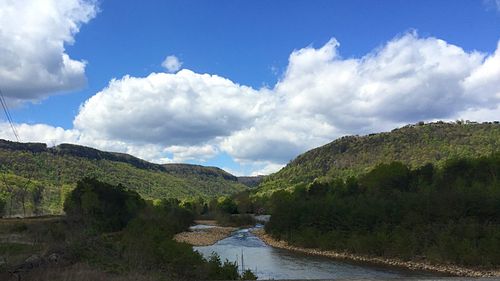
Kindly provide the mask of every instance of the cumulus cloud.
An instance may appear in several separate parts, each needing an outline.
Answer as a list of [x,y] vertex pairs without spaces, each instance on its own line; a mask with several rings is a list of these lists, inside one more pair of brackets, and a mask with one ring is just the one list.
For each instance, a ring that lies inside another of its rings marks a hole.
[[216,75],[198,74],[188,70],[182,70],[176,74],[158,73],[153,73],[143,78],[138,78],[126,76],[118,80],[112,80],[107,87],[86,101],[74,121],[75,128],[100,138],[125,140],[132,142],[161,144],[166,146],[179,145],[198,145],[219,137],[227,136],[252,122],[256,115],[261,114],[265,109],[264,100],[260,100],[258,92],[249,87],[239,85]]
[[165,152],[173,155],[174,156],[166,161],[173,162],[184,162],[188,160],[192,160],[205,161],[213,157],[219,152],[216,146],[208,144],[203,145],[195,146],[172,146],[165,148]]
[[497,89],[500,84],[499,77],[495,71],[500,71],[500,64],[496,63],[498,51],[492,56],[485,59],[485,55],[477,52],[466,52],[461,48],[435,38],[420,38],[414,33],[409,33],[392,40],[361,58],[341,58],[338,51],[339,44],[334,38],[320,48],[307,47],[293,52],[290,56],[288,67],[283,77],[277,84],[272,91],[277,98],[276,110],[257,119],[252,127],[236,132],[222,142],[222,148],[238,159],[258,161],[268,160],[274,163],[284,163],[305,150],[327,143],[337,137],[348,134],[362,134],[384,130],[388,130],[401,125],[421,120],[444,119],[457,116],[460,112],[476,108],[488,108],[497,106],[500,100]]
[[161,65],[165,68],[168,72],[173,73],[177,72],[181,67],[183,63],[175,56],[171,55],[169,56],[167,56]]
[[[109,150],[125,152],[157,162],[196,160],[202,161],[221,153],[227,153],[243,166],[250,167],[254,174],[268,173],[276,170],[299,154],[343,135],[368,133],[388,130],[408,123],[440,119],[466,119],[486,121],[500,117],[500,43],[493,55],[466,50],[433,37],[423,38],[412,32],[395,38],[365,55],[357,58],[343,58],[339,53],[340,44],[335,38],[318,48],[310,46],[291,53],[286,71],[273,88],[253,89],[216,75],[200,74],[185,69],[175,73],[153,73],[145,77],[126,77],[112,80],[109,85],[84,103],[74,121],[74,129],[60,136],[77,137],[77,142]],[[56,130],[46,129],[55,134]]]
[[11,99],[18,100],[39,100],[51,94],[80,88],[86,84],[85,70],[86,62],[82,60],[74,60],[66,53],[64,45],[73,43],[75,34],[79,31],[81,25],[88,22],[96,15],[97,9],[94,1],[76,0],[59,1],[55,0],[32,0],[22,1],[0,0],[0,85],[5,95]]
[[[49,125],[41,124],[36,124],[32,125],[28,124],[16,124],[15,126],[18,133],[22,137],[21,141],[26,142],[42,142],[51,145],[62,143],[64,142],[69,143],[75,143],[79,141],[80,132],[76,130],[67,130],[60,127],[54,127]],[[12,131],[9,123],[5,122],[0,122],[0,139],[8,139],[15,140],[15,137]]]

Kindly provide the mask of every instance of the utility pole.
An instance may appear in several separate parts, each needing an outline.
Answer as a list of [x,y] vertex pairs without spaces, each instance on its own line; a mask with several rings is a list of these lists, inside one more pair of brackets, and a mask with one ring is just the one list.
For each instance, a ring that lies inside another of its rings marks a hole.
[[244,267],[244,262],[243,249],[241,249],[241,274],[243,275],[245,270]]

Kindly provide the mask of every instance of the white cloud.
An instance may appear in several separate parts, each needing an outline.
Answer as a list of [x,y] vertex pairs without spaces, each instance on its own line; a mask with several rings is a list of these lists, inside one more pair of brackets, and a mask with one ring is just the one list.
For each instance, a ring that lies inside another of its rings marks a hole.
[[362,134],[390,129],[408,123],[424,120],[446,118],[471,108],[487,108],[498,105],[500,98],[493,89],[500,85],[495,71],[500,71],[500,64],[496,64],[496,55],[488,58],[484,61],[484,55],[476,52],[469,53],[458,47],[435,38],[419,38],[415,33],[408,33],[391,41],[363,57],[344,59],[339,56],[338,51],[339,43],[333,39],[320,48],[309,47],[295,51],[290,55],[289,64],[284,76],[272,91],[278,101],[273,112],[256,119],[252,126],[234,133],[223,141],[221,147],[239,161],[270,161],[274,163],[285,163],[298,154],[312,148],[326,143],[340,136],[348,134]]
[[183,63],[175,56],[171,55],[169,56],[167,56],[161,65],[165,68],[168,72],[173,73],[177,72],[181,67]]
[[153,73],[143,78],[137,78],[126,76],[118,80],[112,80],[108,86],[84,103],[74,121],[74,127],[97,138],[121,140],[132,142],[161,144],[165,146],[180,145],[199,145],[218,137],[225,137],[251,123],[254,117],[262,112],[266,105],[259,98],[259,93],[249,87],[241,86],[217,75],[198,74],[188,70],[182,70],[176,74],[158,73]]
[[227,153],[244,167],[251,169],[253,174],[268,173],[276,170],[298,154],[347,134],[361,134],[388,130],[408,123],[440,119],[466,119],[484,121],[492,120],[500,115],[500,44],[493,55],[465,51],[461,48],[436,38],[421,38],[413,32],[393,39],[361,58],[342,58],[339,53],[339,44],[334,38],[320,48],[308,47],[295,51],[290,55],[288,67],[279,82],[273,88],[252,89],[216,75],[200,74],[184,69],[174,74],[153,73],[145,77],[125,77],[111,81],[108,86],[84,103],[74,121],[74,129],[59,133],[54,129],[46,128],[46,135],[55,134],[60,138],[75,139],[79,143],[104,149],[129,153],[155,162],[167,162],[193,160],[203,161],[220,153]]
[[219,152],[216,146],[208,144],[203,145],[195,146],[173,146],[167,147],[164,151],[173,155],[171,162],[184,162],[188,160],[197,160],[202,162],[214,156]]
[[[62,143],[64,142],[69,143],[74,143],[78,142],[80,134],[77,130],[66,130],[60,127],[54,127],[49,125],[41,124],[30,125],[28,124],[15,124],[15,127],[18,133],[21,137],[21,141],[26,142],[42,142],[51,145]],[[15,140],[15,137],[12,131],[9,123],[5,122],[0,122],[0,139],[6,139]]]
[[254,170],[251,174],[251,176],[255,176],[268,175],[275,172],[279,170],[285,166],[284,164],[278,164],[270,162],[266,163],[265,163],[263,167],[259,169]]
[[5,95],[11,99],[24,100],[39,100],[51,94],[82,88],[86,82],[85,71],[86,61],[72,59],[66,54],[64,45],[73,43],[75,34],[79,32],[80,25],[86,23],[96,15],[97,9],[94,1],[74,0],[59,1],[55,0],[30,0],[22,1],[0,0],[0,84]]

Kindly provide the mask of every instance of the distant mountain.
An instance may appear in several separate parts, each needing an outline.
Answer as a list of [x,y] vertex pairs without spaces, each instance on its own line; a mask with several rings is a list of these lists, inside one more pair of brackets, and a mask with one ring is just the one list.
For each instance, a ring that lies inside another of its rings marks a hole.
[[[147,199],[176,198],[180,199],[194,196],[207,197],[232,194],[244,190],[249,187],[239,182],[237,177],[219,168],[185,164],[168,164],[162,165],[151,163],[127,154],[101,151],[93,148],[70,144],[62,144],[50,148],[44,143],[22,143],[0,140],[0,200],[3,195],[9,205],[11,197],[13,208],[19,212],[22,208],[22,200],[28,201],[24,204],[29,207],[29,212],[56,213],[61,211],[64,194],[73,188],[78,180],[84,177],[95,177],[102,181],[114,184],[121,184],[126,187],[135,190]],[[40,210],[35,210],[35,204],[39,205]]]
[[238,177],[238,182],[250,187],[256,187],[264,180],[265,176],[261,175],[257,175],[259,176],[244,176]]
[[460,156],[468,156],[473,157],[490,154],[500,150],[500,125],[498,121],[479,124],[474,122],[466,122],[448,123],[440,122],[425,124],[421,122],[414,125],[409,125],[392,131],[364,136],[346,136],[320,147],[311,150],[299,156],[278,172],[267,177],[259,187],[259,192],[266,192],[274,190],[287,188],[297,184],[310,182],[319,177],[343,177],[354,176],[368,171],[378,164],[396,161],[400,161],[412,167],[420,166],[426,163],[435,163],[439,165],[448,159]]

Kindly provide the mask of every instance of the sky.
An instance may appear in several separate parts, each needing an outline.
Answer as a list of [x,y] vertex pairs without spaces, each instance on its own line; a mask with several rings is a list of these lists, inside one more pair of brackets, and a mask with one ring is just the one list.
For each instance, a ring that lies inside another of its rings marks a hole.
[[[388,0],[384,1],[260,0],[180,1],[0,0],[0,85],[21,142],[45,142],[50,146],[62,143],[73,143],[110,151],[124,152],[157,163],[178,162],[217,166],[237,175],[269,174],[278,170],[299,154],[345,135],[375,133],[422,121],[455,120],[493,121],[500,119],[500,0]],[[0,139],[17,140],[3,113],[0,117]]]

